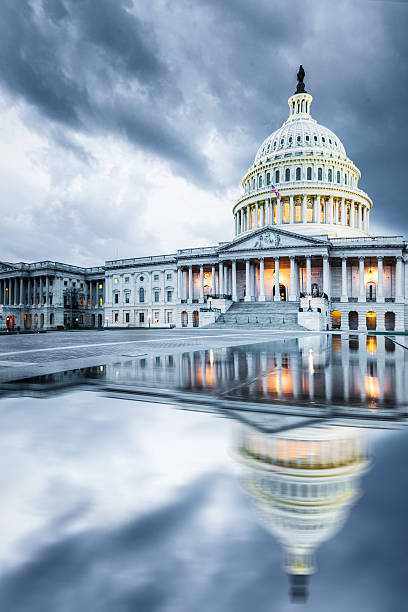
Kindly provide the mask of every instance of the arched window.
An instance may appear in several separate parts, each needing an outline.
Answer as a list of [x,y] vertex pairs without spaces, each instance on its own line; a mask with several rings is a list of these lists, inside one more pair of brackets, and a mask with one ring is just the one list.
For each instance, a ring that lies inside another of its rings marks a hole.
[[292,143],[292,137],[289,137],[288,142],[291,143]]
[[297,137],[297,142],[301,143],[299,142],[301,142],[301,137],[299,134]]
[[261,174],[258,178],[258,187],[261,188],[262,186],[262,178]]
[[367,284],[366,289],[366,301],[371,302],[376,301],[376,284],[372,282],[371,282]]
[[266,184],[269,185],[271,181],[270,180],[270,174],[269,171],[266,175]]
[[346,173],[344,179],[345,185],[347,185],[347,175]]
[[328,172],[328,181],[331,182],[332,182],[332,169],[329,169]]
[[275,172],[275,183],[279,183],[280,181],[280,172],[281,171],[277,170]]
[[337,171],[337,183],[340,183],[341,178],[340,175],[340,171]]
[[318,168],[318,180],[321,181],[323,180],[323,173],[322,168]]
[[318,138],[315,134],[314,139],[314,140],[317,144],[318,141]]
[[296,180],[299,181],[301,180],[301,168],[299,167],[297,168],[296,169]]
[[285,181],[288,182],[290,181],[290,170],[288,167],[285,171]]
[[310,138],[309,135],[306,135],[306,142],[309,142]]
[[140,287],[139,290],[139,302],[144,302],[145,300],[145,291],[143,287]]
[[255,179],[254,177],[252,180],[252,189],[255,189],[256,184]]
[[313,168],[309,167],[307,169],[307,180],[312,180],[312,169]]

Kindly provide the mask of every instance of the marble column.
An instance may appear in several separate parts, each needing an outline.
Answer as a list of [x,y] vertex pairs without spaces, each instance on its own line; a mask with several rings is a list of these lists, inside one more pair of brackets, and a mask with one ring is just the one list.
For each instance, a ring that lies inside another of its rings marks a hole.
[[265,225],[265,219],[266,217],[265,212],[266,202],[265,200],[261,207],[261,227],[264,227]]
[[236,266],[236,260],[233,260],[232,263],[232,300],[236,302],[237,300],[238,302],[237,295],[237,285]]
[[17,292],[18,284],[18,280],[15,276],[14,281],[14,305],[17,305],[18,301],[16,300],[18,299]]
[[20,290],[19,301],[20,305],[23,305],[24,303],[24,280],[22,276],[20,279]]
[[254,225],[255,229],[259,227],[259,203],[260,202],[256,201],[255,206],[255,221]]
[[36,306],[38,302],[37,301],[37,277],[34,277],[33,280],[33,305]]
[[45,303],[48,307],[49,303],[49,277],[47,274],[46,279],[46,301]]
[[402,258],[403,257],[400,256],[396,257],[396,270],[395,297],[395,301],[400,303],[403,299],[403,281],[402,270],[403,272],[402,265]]
[[320,196],[317,195],[315,201],[315,223],[320,224],[321,222],[321,212],[320,208],[321,208],[320,200]]
[[260,258],[260,286],[259,301],[265,301],[265,293],[264,274],[264,257]]
[[383,284],[383,256],[378,256],[377,259],[377,292],[376,301],[380,303],[382,303],[386,300],[384,299]]
[[276,214],[277,221],[277,225],[283,224],[282,223],[282,205],[281,200],[277,199],[276,201],[277,211],[277,216]]
[[224,294],[224,277],[223,264],[221,261],[219,264],[218,280],[218,284],[219,288],[218,292],[220,295]]
[[307,195],[305,194],[303,194],[302,199],[302,223],[307,223]]
[[364,269],[365,257],[360,255],[359,260],[359,292],[358,301],[361,302],[365,302],[366,300],[365,290],[364,275]]
[[245,295],[245,301],[247,302],[251,301],[250,292],[250,260],[246,259],[246,276]]
[[224,265],[224,285],[223,283],[224,288],[224,292],[225,294],[229,294],[228,279],[228,267],[226,262]]
[[308,297],[311,296],[311,268],[311,256],[306,256],[306,293]]
[[281,301],[279,281],[279,257],[275,257],[275,290],[274,301]]
[[211,292],[213,296],[216,295],[217,291],[216,290],[216,281],[215,264],[212,264],[211,281]]
[[182,299],[182,272],[181,268],[178,268],[177,271],[177,299],[180,300]]
[[204,302],[204,271],[202,263],[200,266],[200,293],[199,300],[200,298],[200,303]]
[[341,302],[348,302],[347,287],[347,257],[342,257],[342,279],[341,298]]
[[289,197],[289,201],[290,219],[290,224],[293,224],[295,221],[295,208],[294,197],[295,196],[291,195]]
[[330,299],[329,290],[329,260],[328,256],[323,256],[323,293],[325,293]]
[[188,303],[192,303],[194,297],[193,292],[194,291],[193,286],[193,269],[192,265],[189,265],[188,269],[189,279],[189,290]]
[[347,218],[346,211],[345,198],[341,198],[341,223],[343,226],[347,225]]
[[333,224],[334,219],[333,218],[334,198],[333,195],[332,197],[331,195],[329,198],[329,209],[328,222],[329,224]]
[[290,286],[289,301],[296,301],[297,299],[296,282],[296,269],[295,256],[291,254],[290,259]]
[[246,207],[246,231],[249,231],[250,229],[250,207],[249,203]]
[[27,305],[30,306],[31,304],[31,278],[27,278]]
[[272,198],[270,198],[269,201],[269,206],[268,204],[269,212],[268,219],[269,225],[273,225],[273,209]]

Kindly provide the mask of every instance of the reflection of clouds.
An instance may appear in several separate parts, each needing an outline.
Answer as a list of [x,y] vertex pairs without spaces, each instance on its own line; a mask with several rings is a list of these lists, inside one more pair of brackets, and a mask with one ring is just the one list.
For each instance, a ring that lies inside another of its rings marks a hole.
[[[369,466],[366,432],[357,428],[324,425],[306,427],[290,428],[275,434],[268,434],[247,425],[241,425],[238,431],[236,446],[243,469],[243,477],[246,488],[255,502],[264,526],[282,543],[285,558],[284,569],[292,578],[292,596],[306,597],[306,577],[315,571],[314,551],[322,542],[331,538],[341,528],[347,517],[348,509],[357,499],[359,492],[359,479]],[[282,417],[281,427],[285,427],[285,417]]]

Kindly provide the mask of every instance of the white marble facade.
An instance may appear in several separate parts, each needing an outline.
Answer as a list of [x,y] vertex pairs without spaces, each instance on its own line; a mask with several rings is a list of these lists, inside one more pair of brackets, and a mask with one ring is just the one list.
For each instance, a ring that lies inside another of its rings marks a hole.
[[185,249],[173,254],[112,261],[106,261],[104,267],[87,269],[50,262],[30,264],[0,264],[0,325],[25,328],[86,327],[144,327],[199,326],[213,320],[208,315],[215,307],[224,313],[235,302],[295,302],[303,310],[306,302],[313,311],[322,310],[323,328],[395,330],[408,329],[408,246],[403,236],[371,236],[369,230],[370,213],[373,205],[369,196],[358,187],[361,172],[348,157],[342,143],[334,133],[317,123],[310,114],[312,96],[304,91],[289,97],[289,118],[262,143],[251,166],[242,179],[242,194],[233,206],[234,234],[232,240],[210,247]]

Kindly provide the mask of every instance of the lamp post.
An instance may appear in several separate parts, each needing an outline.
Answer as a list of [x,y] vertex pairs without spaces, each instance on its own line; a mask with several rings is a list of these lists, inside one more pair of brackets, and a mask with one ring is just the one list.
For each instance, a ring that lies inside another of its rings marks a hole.
[[312,297],[308,296],[308,300],[309,304],[308,307],[307,312],[313,312],[313,310],[311,306],[311,298]]
[[212,311],[212,298],[213,300],[212,296],[209,296],[208,300],[209,304],[209,311]]

